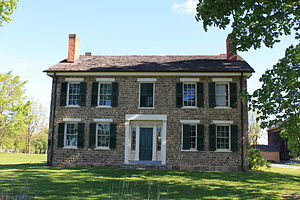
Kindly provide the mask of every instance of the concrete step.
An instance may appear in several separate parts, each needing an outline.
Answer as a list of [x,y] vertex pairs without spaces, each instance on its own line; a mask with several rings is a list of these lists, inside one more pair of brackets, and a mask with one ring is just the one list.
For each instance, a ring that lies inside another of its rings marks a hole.
[[161,164],[143,164],[131,163],[129,164],[122,164],[118,166],[121,168],[136,169],[166,169],[166,166]]

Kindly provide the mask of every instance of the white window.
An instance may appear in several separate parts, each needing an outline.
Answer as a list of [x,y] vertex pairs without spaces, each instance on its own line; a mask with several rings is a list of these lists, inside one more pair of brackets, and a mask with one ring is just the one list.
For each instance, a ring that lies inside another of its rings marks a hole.
[[80,105],[80,83],[68,83],[68,96],[67,94],[68,100],[67,99],[68,105]]
[[99,101],[99,106],[112,106],[112,84],[110,83],[99,83],[99,98],[98,103]]
[[65,147],[77,147],[78,139],[78,123],[66,123],[65,130]]
[[229,105],[229,84],[221,84],[217,83],[215,87],[216,87],[215,91],[216,101],[216,107],[228,107]]
[[132,127],[131,130],[131,150],[134,151],[136,150],[136,127]]
[[160,152],[161,150],[161,136],[162,128],[158,127],[157,130],[157,148],[156,146],[157,150],[158,151]]
[[154,83],[140,83],[140,90],[139,95],[140,93],[139,102],[139,107],[144,108],[153,108],[154,106]]
[[194,83],[184,83],[183,86],[183,106],[186,107],[195,107],[196,105],[196,84]]
[[216,129],[216,149],[219,150],[229,150],[230,148],[230,126],[217,126]]
[[197,125],[193,124],[183,124],[182,147],[183,150],[197,150]]
[[110,144],[110,124],[106,123],[102,123],[104,124],[97,124],[96,135],[96,147],[105,148],[109,148]]

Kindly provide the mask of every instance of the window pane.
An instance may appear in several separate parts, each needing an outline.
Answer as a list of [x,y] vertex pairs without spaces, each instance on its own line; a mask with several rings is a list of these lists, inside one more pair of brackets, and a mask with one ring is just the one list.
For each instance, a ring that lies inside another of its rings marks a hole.
[[67,123],[66,126],[67,126],[66,129],[66,137],[65,146],[73,146],[71,147],[77,146],[77,142],[78,128],[77,124],[73,123]]
[[109,147],[110,141],[110,125],[108,124],[98,124],[97,127],[97,147]]
[[183,84],[183,96],[184,106],[196,106],[196,84]]
[[161,151],[161,134],[162,128],[157,128],[157,151]]
[[70,83],[69,86],[69,96],[68,105],[79,105],[80,103],[80,84],[78,84]]
[[229,126],[217,126],[217,149],[229,149]]
[[136,128],[134,127],[132,128],[131,129],[131,150],[134,151],[135,151],[136,147]]
[[153,105],[154,100],[153,93],[153,83],[141,83],[140,86],[140,107],[153,107],[154,103]]
[[196,127],[195,125],[191,125],[190,128],[190,149],[196,149]]
[[228,106],[228,99],[229,97],[228,92],[229,94],[228,88],[228,84],[216,84],[216,92],[215,90],[216,96],[216,106]]
[[112,84],[106,84],[100,83],[99,100],[99,105],[102,106],[111,106],[112,104],[112,100],[111,102],[112,98],[111,96],[112,94]]

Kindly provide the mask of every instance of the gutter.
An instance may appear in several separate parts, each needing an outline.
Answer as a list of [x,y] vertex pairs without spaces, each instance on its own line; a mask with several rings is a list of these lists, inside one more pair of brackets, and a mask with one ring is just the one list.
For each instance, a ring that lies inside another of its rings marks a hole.
[[56,108],[57,91],[57,77],[55,71],[53,75],[54,76],[53,78],[53,82],[55,86],[54,89],[53,97],[52,114],[52,125],[51,146],[50,159],[50,163],[47,163],[51,166],[53,166],[53,158],[54,152],[53,154],[54,144],[54,140],[55,126],[55,122]]
[[[244,134],[243,136],[244,130],[244,126],[243,122],[244,118],[243,114],[244,116],[243,103],[243,99],[241,98],[240,105],[241,111],[240,115],[241,113],[241,169],[242,171],[246,171],[246,169],[244,169]],[[244,76],[243,72],[241,72],[240,83],[240,95],[243,91],[243,88]]]

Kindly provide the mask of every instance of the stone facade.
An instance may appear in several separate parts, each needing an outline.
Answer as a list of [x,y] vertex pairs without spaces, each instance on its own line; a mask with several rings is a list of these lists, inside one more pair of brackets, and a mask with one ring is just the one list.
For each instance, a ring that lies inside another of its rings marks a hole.
[[[209,76],[187,77],[190,78],[200,78],[200,82],[204,83],[204,108],[176,108],[176,83],[185,76],[153,76],[150,78],[156,78],[155,87],[155,109],[139,109],[139,84],[137,81],[138,76],[109,76],[115,79],[119,86],[118,107],[104,108],[91,107],[91,94],[92,82],[96,82],[96,78],[104,78],[99,76],[76,76],[84,79],[87,84],[86,102],[86,106],[82,107],[60,107],[60,99],[61,83],[65,81],[65,78],[72,78],[69,76],[62,76],[54,77],[52,92],[52,99],[49,141],[48,163],[57,166],[118,166],[124,163],[125,119],[125,114],[152,114],[167,115],[166,167],[170,169],[214,170],[231,171],[239,171],[248,169],[248,157],[245,142],[243,148],[241,144],[243,131],[245,139],[248,125],[247,110],[247,105],[244,101],[242,107],[240,98],[238,98],[237,108],[217,109],[213,108],[209,108],[208,97],[208,84],[215,76]],[[212,124],[212,120],[229,120],[238,126],[238,151],[232,152],[221,152],[209,151],[209,133],[208,126]],[[89,123],[92,123],[94,118],[106,118],[113,119],[117,126],[117,142],[116,149],[107,150],[93,149],[89,147]],[[85,125],[84,138],[84,148],[72,149],[59,148],[57,145],[58,131],[58,123],[62,122],[64,118],[80,118]],[[204,127],[204,151],[181,151],[181,142],[182,132],[180,120],[199,120]],[[240,90],[241,76],[234,76],[230,77],[226,76],[226,78],[232,78],[232,82],[237,83],[237,87],[238,95]],[[243,81],[243,89],[246,90],[246,77]],[[241,131],[242,123],[244,128]],[[241,106],[244,111],[241,112]],[[243,118],[240,114],[243,113]]]

